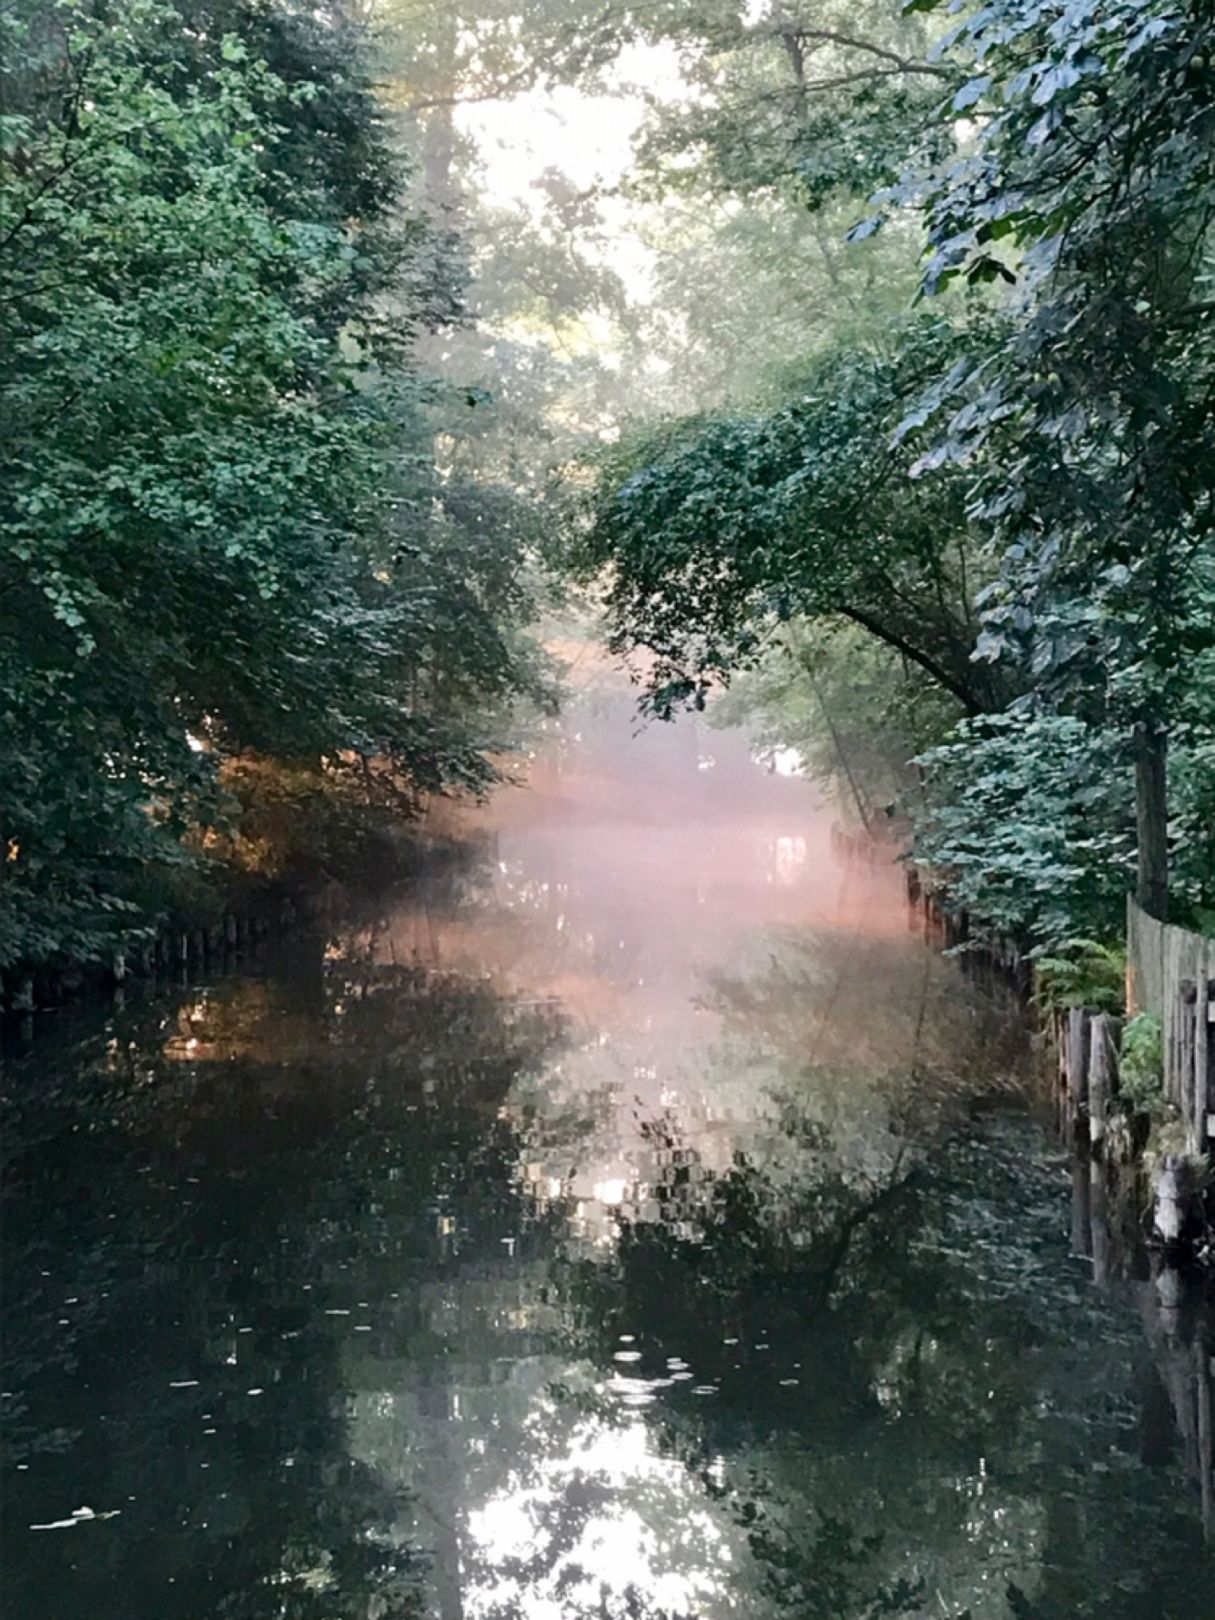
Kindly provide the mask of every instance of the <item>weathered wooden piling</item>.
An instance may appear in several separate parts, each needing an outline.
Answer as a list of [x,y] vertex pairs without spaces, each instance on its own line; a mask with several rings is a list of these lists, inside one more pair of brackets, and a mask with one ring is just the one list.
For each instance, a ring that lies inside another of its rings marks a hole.
[[1113,1089],[1115,1055],[1117,1051],[1121,1021],[1107,1014],[1098,1014],[1091,1020],[1088,1087],[1089,1147],[1091,1156],[1100,1157],[1104,1152],[1110,1102]]
[[1205,1153],[1212,1126],[1212,1049],[1215,1045],[1211,1037],[1211,1022],[1215,1012],[1215,1000],[1212,996],[1212,980],[1204,975],[1195,984],[1193,991],[1193,1017],[1190,1023],[1193,1033],[1193,1055],[1191,1075],[1191,1097],[1188,1132],[1190,1151],[1196,1155]]
[[1156,1181],[1153,1215],[1153,1229],[1155,1237],[1167,1248],[1174,1247],[1180,1243],[1185,1229],[1189,1202],[1189,1192],[1183,1159],[1175,1154],[1166,1154]]
[[1081,1006],[1068,1009],[1067,1030],[1067,1125],[1069,1141],[1077,1148],[1088,1145],[1082,1141],[1087,1121],[1088,1089],[1092,1015]]

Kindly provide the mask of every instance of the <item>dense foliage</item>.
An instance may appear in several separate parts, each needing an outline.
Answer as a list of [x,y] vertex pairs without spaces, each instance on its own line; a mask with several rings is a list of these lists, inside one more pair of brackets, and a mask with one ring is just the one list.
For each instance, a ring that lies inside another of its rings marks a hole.
[[892,454],[888,442],[906,401],[948,354],[950,333],[928,323],[909,327],[893,360],[866,352],[833,355],[813,368],[786,406],[756,417],[716,417],[680,423],[669,433],[643,441],[641,466],[631,444],[614,460],[621,470],[602,484],[584,551],[593,567],[613,563],[608,599],[624,641],[639,642],[656,656],[651,702],[661,714],[688,697],[702,699],[707,687],[753,657],[769,627],[796,617],[841,617],[864,628],[922,668],[969,712],[996,702],[998,683],[968,656],[973,635],[968,568],[968,521],[958,479],[910,482],[907,462]]
[[0,768],[0,965],[100,951],[154,916],[164,865],[183,861],[182,832],[223,816],[215,766],[247,750],[348,765],[377,756],[377,781],[434,787],[487,780],[485,708],[530,679],[509,627],[527,612],[514,532],[464,524],[435,464],[426,388],[411,355],[420,334],[458,318],[462,276],[449,239],[398,206],[405,172],[369,77],[362,38],[338,8],[258,0],[31,0],[5,11],[3,300],[4,490],[0,527],[0,704],[7,742]]
[[[927,681],[948,699],[908,800],[919,821],[919,855],[949,875],[959,901],[985,922],[1047,949],[1078,935],[1117,932],[1128,883],[1151,910],[1201,922],[1211,904],[1215,600],[1213,380],[1215,21],[1203,3],[1002,0],[980,7],[911,0],[928,34],[878,10],[848,26],[799,7],[751,7],[742,33],[724,24],[709,50],[694,122],[657,128],[648,151],[662,185],[662,153],[680,152],[674,184],[726,192],[742,216],[782,204],[812,234],[832,206],[852,206],[854,253],[883,240],[909,264],[922,248],[920,294],[939,312],[935,321],[890,321],[887,273],[870,298],[853,278],[839,302],[843,340],[828,348],[808,331],[809,371],[779,367],[760,414],[720,413],[640,433],[604,465],[577,547],[590,569],[607,568],[615,641],[656,653],[650,705],[660,713],[785,654],[790,630],[811,650],[799,691],[786,673],[745,685],[769,742],[780,729],[772,683],[783,684],[791,741],[826,684],[847,689],[849,662],[838,624],[861,626],[900,658],[913,692]],[[890,734],[881,705],[871,735]],[[841,770],[843,803],[858,798]]]

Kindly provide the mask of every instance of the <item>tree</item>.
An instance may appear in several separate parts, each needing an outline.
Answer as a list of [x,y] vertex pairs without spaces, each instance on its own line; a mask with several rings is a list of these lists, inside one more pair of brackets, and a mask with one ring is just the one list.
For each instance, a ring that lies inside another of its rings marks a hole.
[[419,332],[452,317],[457,289],[424,219],[395,212],[403,174],[354,33],[325,7],[57,2],[8,12],[5,103],[4,505],[0,512],[3,642],[0,696],[9,742],[0,780],[4,865],[0,963],[105,951],[157,907],[148,867],[181,862],[183,829],[218,815],[215,764],[246,748],[294,756],[385,757],[423,786],[486,782],[488,734],[472,707],[531,681],[503,625],[527,610],[511,535],[451,547],[423,414],[426,390],[409,357]]
[[[1163,918],[1168,902],[1166,756],[1194,657],[1212,646],[1215,433],[1210,408],[1213,387],[1211,187],[1215,178],[1215,22],[1207,6],[1053,0],[1045,6],[1000,0],[963,20],[948,38],[974,75],[940,113],[948,121],[965,109],[977,125],[972,143],[927,183],[925,292],[933,293],[951,280],[1014,285],[1000,339],[942,378],[928,405],[942,429],[919,469],[964,463],[975,478],[971,509],[1003,566],[984,601],[980,656],[1026,667],[1039,700],[1134,734],[1139,902]],[[924,194],[922,175],[894,191],[902,201]]]
[[[881,31],[889,26],[752,9],[744,23],[708,8],[664,8],[654,27],[682,40],[699,97],[655,116],[645,156],[652,190],[706,187],[730,199],[733,233],[770,215],[796,240],[793,207],[821,226],[870,177],[889,177],[852,241],[911,259],[918,217],[928,244],[920,292],[944,299],[940,345],[913,381],[916,323],[889,330],[878,289],[865,289],[854,264],[816,310],[796,305],[825,378],[822,331],[842,309],[854,350],[901,376],[890,409],[853,413],[857,391],[839,387],[852,455],[825,457],[831,422],[779,460],[767,429],[801,418],[800,384],[774,365],[757,389],[767,415],[698,421],[636,442],[608,468],[591,524],[590,561],[613,566],[611,597],[618,642],[643,641],[657,651],[657,710],[763,655],[770,627],[791,616],[849,615],[930,673],[971,715],[1012,705],[1016,730],[1068,739],[1070,765],[1088,773],[1105,745],[1114,770],[1134,772],[1138,897],[1163,916],[1170,854],[1182,906],[1205,905],[1194,865],[1207,844],[1192,815],[1209,747],[1202,710],[1215,621],[1212,479],[1211,19],[1203,6],[1002,3],[975,11],[937,39]],[[971,725],[959,732],[935,784],[957,783],[967,747],[977,776],[998,739]],[[935,606],[940,567],[916,534],[965,536]],[[1124,837],[1125,819],[1111,810],[1097,842]],[[1165,779],[1171,746],[1178,782]]]
[[949,328],[921,322],[907,329],[893,358],[863,351],[830,355],[813,368],[781,409],[754,417],[725,416],[676,424],[609,457],[576,553],[583,568],[609,569],[607,595],[616,646],[642,645],[653,657],[647,704],[661,716],[687,701],[701,702],[710,687],[756,659],[773,628],[791,619],[851,621],[918,666],[968,713],[999,706],[1004,696],[1000,675],[972,663],[974,558],[960,479],[911,484],[908,461],[890,453],[889,439],[910,398],[953,342]]

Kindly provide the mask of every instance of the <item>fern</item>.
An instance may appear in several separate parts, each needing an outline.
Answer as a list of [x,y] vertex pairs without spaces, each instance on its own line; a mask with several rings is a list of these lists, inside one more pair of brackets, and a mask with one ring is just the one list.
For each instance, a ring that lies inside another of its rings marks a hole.
[[1045,1010],[1060,1010],[1073,1007],[1084,1007],[1103,1012],[1117,1013],[1122,1010],[1125,998],[1126,952],[1122,944],[1109,944],[1084,938],[1073,938],[1064,942],[1061,953],[1038,958],[1035,964],[1035,1000]]

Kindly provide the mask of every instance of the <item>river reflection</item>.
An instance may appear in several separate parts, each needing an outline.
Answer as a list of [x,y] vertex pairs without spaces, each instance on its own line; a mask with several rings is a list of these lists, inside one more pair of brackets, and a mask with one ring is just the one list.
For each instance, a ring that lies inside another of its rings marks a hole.
[[634,738],[623,702],[577,707],[551,748],[468,829],[474,851],[351,927],[160,1003],[115,1012],[103,1028],[53,1029],[10,1057],[5,1283],[6,1534],[10,1612],[33,1620],[288,1617],[292,1620],[697,1620],[904,1615],[1004,1620],[1210,1615],[1209,1576],[1181,1447],[1152,1415],[1168,1404],[1134,1311],[1068,1256],[1067,1169],[1025,1108],[1023,1035],[1013,1015],[910,933],[897,870],[838,866],[810,788],[755,767],[737,740],[687,726]]

